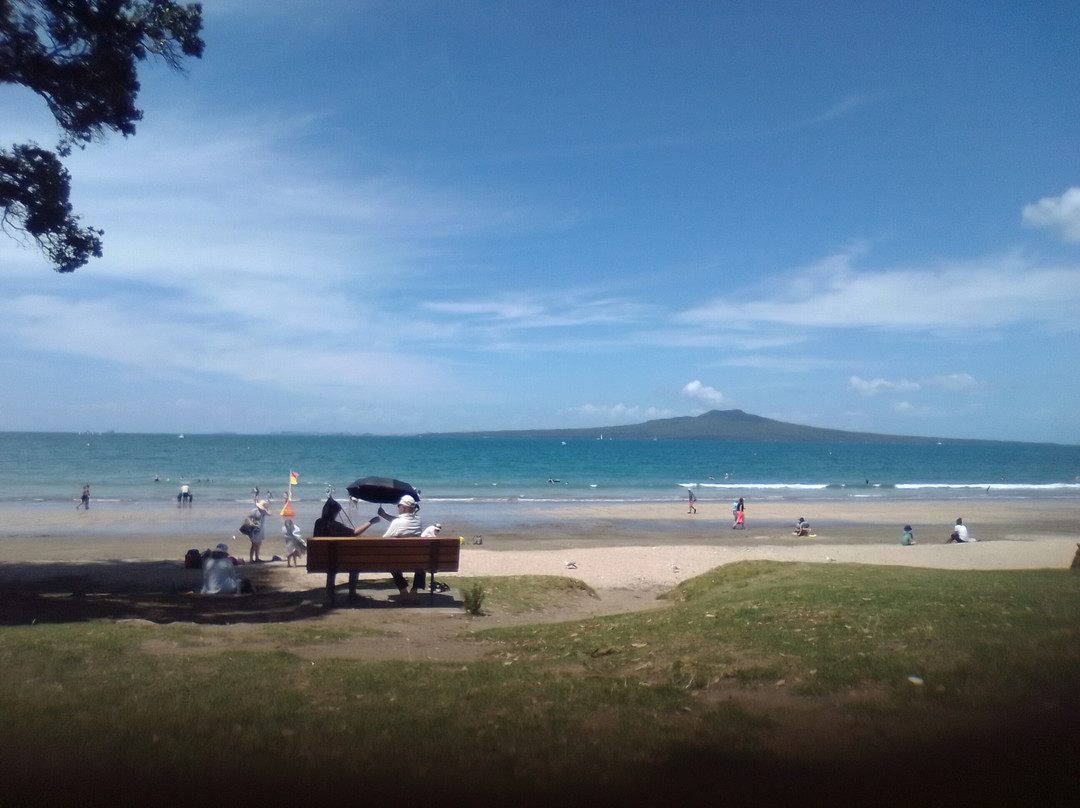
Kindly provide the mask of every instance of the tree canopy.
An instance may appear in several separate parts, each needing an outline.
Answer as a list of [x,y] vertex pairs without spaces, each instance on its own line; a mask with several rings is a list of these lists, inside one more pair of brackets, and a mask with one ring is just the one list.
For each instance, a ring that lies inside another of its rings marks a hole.
[[140,87],[137,74],[138,63],[156,56],[178,71],[185,56],[199,58],[203,53],[201,3],[182,5],[166,0],[0,0],[0,82],[22,85],[43,97],[59,126],[60,136],[54,152],[29,142],[0,150],[0,227],[9,232],[14,229],[32,238],[58,272],[70,272],[102,254],[101,231],[84,225],[72,211],[70,200],[70,177],[61,160],[75,146],[82,147],[112,131],[131,136],[143,114],[135,104]]

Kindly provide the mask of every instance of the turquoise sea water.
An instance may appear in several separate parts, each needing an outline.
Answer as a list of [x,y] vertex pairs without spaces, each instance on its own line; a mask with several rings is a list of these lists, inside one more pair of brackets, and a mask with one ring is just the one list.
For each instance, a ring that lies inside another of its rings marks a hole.
[[181,481],[190,484],[197,504],[249,503],[254,486],[281,502],[291,470],[301,479],[293,491],[296,502],[320,502],[331,485],[340,499],[347,499],[346,486],[357,477],[375,475],[400,478],[421,489],[424,504],[476,509],[508,503],[611,502],[661,502],[684,498],[690,486],[701,500],[745,498],[800,501],[877,497],[900,498],[1067,498],[1080,500],[1080,446],[1029,444],[887,444],[616,440],[435,436],[413,437],[0,433],[0,508],[74,503],[84,483],[90,484],[94,501],[120,503],[137,508],[173,503]]
[[[423,523],[443,522],[450,531],[492,532],[508,526],[526,526],[577,518],[563,506],[592,502],[602,507],[591,519],[601,521],[604,503],[683,503],[691,486],[704,512],[728,514],[733,499],[745,496],[750,508],[767,501],[792,504],[792,514],[804,504],[877,499],[969,501],[979,499],[1052,499],[1080,503],[1080,446],[1022,444],[883,444],[618,440],[435,436],[413,437],[0,433],[0,524],[19,522],[21,531],[73,540],[89,534],[192,536],[192,547],[233,536],[252,503],[252,488],[271,494],[272,514],[282,506],[291,470],[300,476],[292,494],[298,525],[309,530],[330,487],[342,502],[348,502],[347,485],[359,477],[374,475],[403,479],[421,490]],[[181,482],[190,484],[195,507],[179,509],[175,501]],[[84,514],[73,509],[84,484],[91,485],[91,511]],[[350,512],[354,519],[366,519],[376,506],[359,502]],[[657,529],[656,524],[621,521],[623,528]]]

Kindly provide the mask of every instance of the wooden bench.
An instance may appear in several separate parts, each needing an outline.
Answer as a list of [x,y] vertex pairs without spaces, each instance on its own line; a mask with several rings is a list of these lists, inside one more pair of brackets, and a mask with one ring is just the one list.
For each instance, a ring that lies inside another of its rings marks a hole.
[[379,573],[424,571],[428,574],[430,595],[433,601],[435,589],[435,572],[456,572],[459,567],[460,543],[458,538],[425,538],[417,537],[371,538],[361,537],[311,537],[307,543],[307,572],[312,573],[327,573],[327,589],[330,605],[335,603],[335,578],[340,573],[349,573],[349,597],[355,597],[358,573]]

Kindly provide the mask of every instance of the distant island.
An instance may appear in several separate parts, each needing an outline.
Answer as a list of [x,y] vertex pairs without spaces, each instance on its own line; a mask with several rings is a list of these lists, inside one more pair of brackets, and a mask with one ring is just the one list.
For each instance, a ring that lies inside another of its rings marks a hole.
[[590,428],[512,430],[476,432],[437,433],[466,436],[612,439],[658,439],[737,441],[834,442],[881,443],[920,443],[939,442],[944,444],[1001,443],[1005,441],[907,436],[851,431],[813,427],[789,423],[747,413],[738,409],[726,410],[713,410],[697,416],[685,416],[651,420],[639,424]]

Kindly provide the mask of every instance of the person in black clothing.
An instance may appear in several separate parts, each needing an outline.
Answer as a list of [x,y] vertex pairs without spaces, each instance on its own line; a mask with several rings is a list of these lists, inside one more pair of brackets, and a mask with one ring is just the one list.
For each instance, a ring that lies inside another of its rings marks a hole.
[[[359,527],[353,527],[347,515],[340,504],[332,497],[328,497],[324,505],[320,516],[314,523],[312,537],[348,537],[359,536],[371,526],[379,521],[380,517],[376,516],[365,522]],[[349,572],[349,579],[350,593],[355,593],[358,576],[358,572]]]

